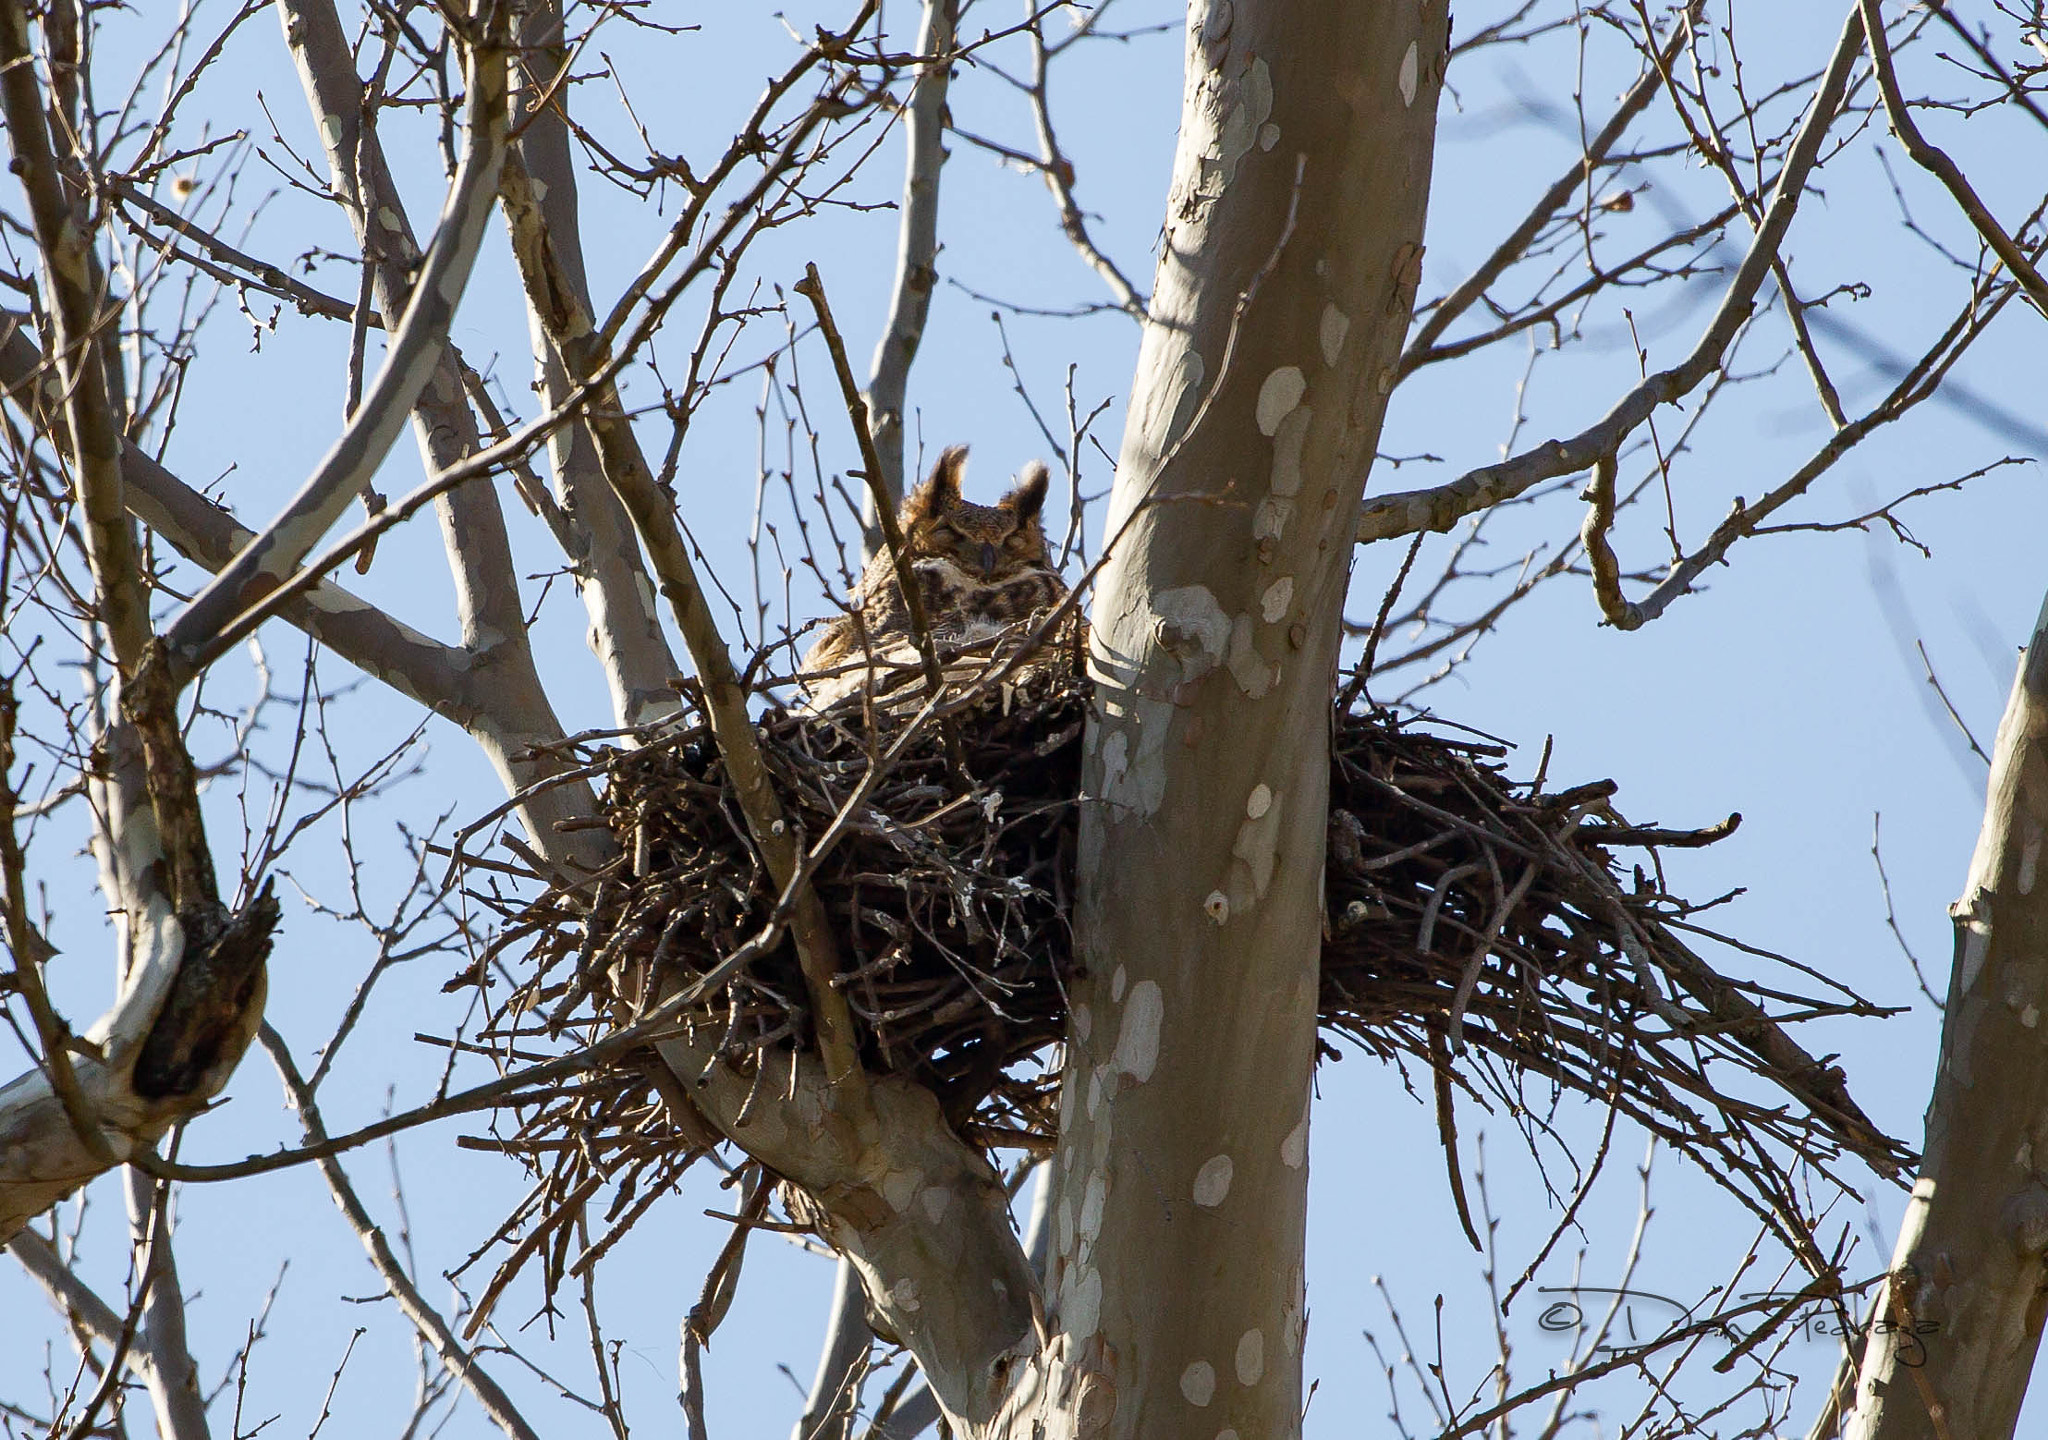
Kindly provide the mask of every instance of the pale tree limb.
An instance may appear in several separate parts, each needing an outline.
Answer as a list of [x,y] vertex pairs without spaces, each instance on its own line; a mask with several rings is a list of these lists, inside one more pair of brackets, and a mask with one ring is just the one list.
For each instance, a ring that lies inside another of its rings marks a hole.
[[[141,1171],[129,1166],[123,1170],[124,1193],[136,1251],[152,1255],[156,1277],[145,1295],[131,1351],[148,1357],[142,1375],[150,1395],[161,1440],[207,1440],[209,1431],[198,1369],[187,1343],[184,1299],[173,1249],[167,1190]],[[161,1188],[166,1195],[162,1204],[157,1199]]]
[[[940,1418],[939,1404],[929,1385],[919,1381],[884,1415],[879,1417],[864,1435],[862,1440],[912,1440],[937,1424]],[[1043,1282],[1052,1239],[1052,1208],[1053,1176],[1050,1167],[1039,1168],[1032,1203],[1024,1229],[1024,1245],[1032,1270]],[[814,1383],[813,1402],[817,1399],[818,1385]],[[800,1434],[791,1440],[805,1440]]]
[[65,203],[52,156],[22,6],[0,3],[0,93],[18,177],[31,198],[65,412],[63,441],[92,572],[99,633],[106,636],[117,666],[90,786],[101,886],[118,935],[117,999],[80,1042],[64,1041],[33,1070],[0,1088],[0,1240],[119,1160],[141,1155],[173,1124],[200,1111],[231,1075],[261,1013],[276,904],[267,891],[233,916],[219,902],[189,754],[184,745],[164,649],[150,631],[145,583],[124,508],[119,424],[95,326],[102,323],[91,236]]
[[1952,159],[1922,135],[1899,88],[1887,35],[1875,0],[1858,0],[1869,51],[1890,128],[1915,162],[1939,178],[1973,227],[2012,274],[2043,314],[2048,316],[2048,285],[2030,258],[1989,211]]
[[[548,438],[555,493],[576,545],[569,555],[589,620],[587,638],[611,688],[614,716],[620,725],[640,725],[674,712],[677,706],[671,683],[679,669],[654,610],[631,524],[604,476],[587,425],[579,420],[557,430]],[[555,83],[568,64],[558,0],[544,0],[528,9],[522,34],[517,153],[536,186],[538,208],[564,282],[589,310],[590,300],[582,253],[576,175],[563,116],[568,102],[567,87]],[[572,385],[547,339],[544,322],[528,308],[538,390],[544,406],[551,410],[567,405]],[[543,95],[547,103],[530,108]]]
[[[1029,1348],[1036,1291],[1009,1224],[1000,1188],[984,1157],[953,1135],[930,1092],[902,1080],[862,1073],[843,996],[831,982],[838,969],[836,937],[800,867],[801,851],[770,786],[741,685],[704,597],[671,504],[647,464],[611,380],[619,365],[558,265],[528,177],[514,156],[500,182],[523,284],[570,379],[587,398],[585,413],[606,477],[628,512],[690,655],[746,821],[785,902],[814,1017],[821,1060],[800,1052],[775,1088],[789,1099],[748,1108],[751,1079],[723,1061],[713,1038],[667,1040],[659,1049],[705,1118],[742,1148],[797,1184],[815,1205],[820,1233],[859,1268],[868,1297],[919,1358],[952,1415],[988,1418],[999,1403],[1020,1345]],[[650,308],[659,311],[705,263],[694,258]],[[736,213],[700,241],[707,255],[738,222]]]
[[[801,1105],[759,1105],[741,1122],[749,1085],[723,1080],[691,1089],[691,1099],[714,1126],[801,1190],[784,1191],[796,1219],[811,1223],[859,1274],[870,1303],[893,1334],[912,1350],[961,1437],[986,1435],[1020,1364],[1038,1348],[1039,1284],[1011,1227],[1006,1193],[988,1159],[953,1133],[931,1091],[900,1076],[868,1076],[869,1117],[857,1123],[832,1110],[806,1112]],[[658,1044],[663,1057],[688,1086],[704,1073],[731,1075],[718,1061],[717,1036],[700,1026],[695,1040],[680,1037]],[[773,1059],[776,1085],[803,1097],[826,1094],[827,1079],[814,1055],[805,1053]]]
[[1749,317],[1758,291],[1772,268],[1827,133],[1838,112],[1864,41],[1861,12],[1852,9],[1788,154],[1764,217],[1700,340],[1679,364],[1651,375],[1623,396],[1601,419],[1567,441],[1552,440],[1496,464],[1481,467],[1439,487],[1368,498],[1361,507],[1355,538],[1362,543],[1426,531],[1445,532],[1467,515],[1516,496],[1543,481],[1589,469],[1601,456],[1611,454],[1662,405],[1685,397],[1712,373]]
[[[463,1386],[495,1425],[514,1440],[537,1440],[537,1435],[505,1393],[461,1343],[443,1317],[425,1300],[391,1248],[388,1239],[366,1210],[339,1161],[330,1154],[317,1162],[336,1204],[356,1234],[384,1286],[425,1345],[435,1355],[449,1375]],[[304,1081],[282,1036],[266,1022],[257,1038],[276,1068],[308,1140],[317,1144],[328,1139],[315,1097]]]
[[[111,1350],[119,1343],[124,1327],[123,1318],[78,1277],[51,1241],[32,1228],[23,1228],[8,1243],[7,1248],[82,1339],[105,1345]],[[133,1375],[148,1384],[151,1356],[147,1351],[130,1345],[122,1358]]]
[[1330,712],[1351,538],[1416,294],[1449,24],[1447,5],[1333,6],[1309,0],[1210,1],[1190,7],[1181,125],[1147,325],[1130,397],[1106,529],[1118,534],[1095,590],[1088,664],[1096,695],[1084,740],[1074,926],[1081,971],[1070,987],[1047,1288],[1052,1339],[996,1433],[1116,1436],[1298,1436],[1302,1418],[1308,1139],[1328,805]]
[[910,94],[903,108],[907,159],[889,314],[871,364],[871,373],[865,399],[880,472],[869,477],[869,491],[863,513],[867,554],[878,553],[882,537],[875,490],[878,486],[891,503],[900,504],[905,491],[904,414],[909,373],[922,339],[937,273],[940,172],[944,163],[945,110],[954,50],[959,0],[924,0]]
[[237,614],[292,573],[374,477],[429,382],[448,369],[445,339],[488,224],[508,132],[506,48],[500,17],[498,33],[475,36],[464,57],[469,106],[462,160],[449,190],[438,231],[402,307],[388,285],[380,288],[379,307],[386,315],[404,311],[376,377],[344,431],[297,494],[172,623],[165,636],[187,679],[218,655],[218,638]]
[[851,1434],[858,1396],[852,1393],[856,1376],[866,1361],[873,1338],[865,1313],[865,1293],[859,1274],[848,1259],[841,1257],[836,1268],[834,1288],[814,1379],[802,1412],[791,1433],[790,1440],[845,1440]]
[[[455,484],[433,496],[453,577],[464,644],[474,666],[490,675],[491,692],[470,727],[509,792],[531,796],[521,807],[522,822],[537,848],[564,874],[587,872],[603,862],[598,832],[560,828],[594,813],[588,788],[535,786],[567,763],[535,748],[561,739],[562,730],[533,662],[505,524],[492,486],[480,482]],[[419,252],[375,129],[364,121],[363,88],[332,0],[277,0],[280,17],[324,145],[334,189],[342,197],[370,265],[377,308],[387,315],[403,311]],[[483,448],[452,354],[443,353],[413,412],[414,428],[423,459],[436,476],[455,472]],[[516,159],[501,147],[499,171]],[[475,223],[486,221],[488,206],[475,206]]]
[[[360,669],[426,707],[461,724],[478,704],[466,651],[431,638],[390,617],[340,586],[324,581],[279,613],[288,621]],[[121,458],[124,503],[130,513],[194,563],[217,573],[254,535],[230,513],[184,483],[132,442],[124,443]],[[46,361],[26,333],[26,318],[0,311],[0,389],[44,434],[63,435],[62,420],[45,406]]]
[[2038,1016],[2048,1008],[2048,888],[2034,882],[2040,837],[2048,826],[2048,602],[2044,602],[2019,664],[1994,748],[1983,822],[1963,896],[1952,908],[1956,945],[1922,1162],[1874,1316],[1845,1433],[1849,1440],[1995,1440],[2013,1435],[2041,1337],[2043,1263],[2048,1254],[2048,1189],[2033,1158],[2048,1144],[2048,1068],[2039,1063]]

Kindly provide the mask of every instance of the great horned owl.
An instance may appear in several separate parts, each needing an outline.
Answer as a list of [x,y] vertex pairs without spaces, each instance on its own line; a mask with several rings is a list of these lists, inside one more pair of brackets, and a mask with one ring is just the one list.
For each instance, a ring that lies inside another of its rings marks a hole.
[[[1029,629],[1021,623],[1059,603],[1069,589],[1051,564],[1040,515],[1049,485],[1046,467],[1037,461],[1026,467],[1015,486],[992,507],[967,502],[959,493],[968,447],[946,448],[925,481],[912,492],[899,514],[907,559],[919,585],[924,611],[936,645],[952,651]],[[870,557],[847,612],[832,619],[800,664],[814,707],[821,709],[871,683],[878,686],[918,664],[908,614],[887,550]]]

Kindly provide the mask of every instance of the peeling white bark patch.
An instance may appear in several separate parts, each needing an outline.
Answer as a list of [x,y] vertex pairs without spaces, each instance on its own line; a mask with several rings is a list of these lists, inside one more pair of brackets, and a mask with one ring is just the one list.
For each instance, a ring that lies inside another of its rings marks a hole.
[[1253,1328],[1245,1332],[1237,1347],[1235,1357],[1235,1369],[1241,1385],[1250,1386],[1257,1384],[1264,1374],[1264,1341],[1261,1329]]
[[1968,915],[1958,917],[1963,928],[1962,947],[1955,993],[1965,993],[1973,987],[1981,972],[1991,939],[1989,924],[1979,916],[1984,908],[1982,895],[1974,897]]
[[1261,501],[1254,514],[1253,533],[1255,540],[1271,539],[1278,540],[1284,532],[1286,524],[1292,513],[1293,503],[1288,499],[1270,495]]
[[1266,803],[1254,813],[1251,806],[1247,806],[1248,819],[1243,822],[1233,847],[1233,855],[1244,862],[1250,871],[1254,894],[1262,899],[1269,887],[1276,864],[1282,797],[1269,792]]
[[1099,1272],[1090,1266],[1070,1271],[1059,1318],[1061,1326],[1068,1336],[1078,1341],[1094,1336],[1099,1322],[1102,1284]]
[[1124,731],[1118,730],[1109,735],[1102,747],[1103,785],[1105,792],[1113,791],[1120,786],[1128,770],[1129,739]]
[[1287,496],[1298,494],[1303,484],[1303,452],[1313,412],[1308,406],[1297,406],[1283,418],[1274,437],[1274,457],[1270,483],[1271,493]]
[[1123,998],[1128,982],[1127,968],[1120,964],[1113,973],[1111,984],[1111,998],[1113,1002],[1121,1002]]
[[952,1200],[952,1192],[941,1186],[927,1186],[919,1195],[919,1203],[929,1220],[935,1224],[941,1221],[949,1208]]
[[2020,866],[2016,881],[2020,894],[2029,894],[2034,886],[2043,838],[2039,827],[2022,823],[2023,835]]
[[2031,1003],[2024,1006],[2021,1010],[2018,1017],[2023,1028],[2032,1029],[2038,1025],[2039,1019],[2039,1008]]
[[908,1211],[918,1191],[918,1174],[908,1170],[886,1172],[881,1181],[882,1193],[893,1210],[900,1214]]
[[338,145],[343,131],[343,123],[338,115],[323,115],[320,120],[319,127],[325,143],[330,147]]
[[1106,1202],[1106,1184],[1102,1174],[1098,1172],[1089,1176],[1076,1225],[1076,1237],[1082,1245],[1092,1245],[1100,1234]]
[[907,1277],[897,1281],[890,1291],[891,1297],[895,1304],[906,1311],[915,1312],[922,1306],[918,1288],[915,1281]]
[[1258,134],[1258,146],[1263,151],[1270,152],[1278,142],[1281,134],[1280,127],[1276,124],[1269,122],[1260,127]]
[[1283,576],[1266,589],[1261,599],[1261,613],[1267,623],[1276,623],[1286,615],[1293,598],[1294,582],[1292,576]]
[[1195,585],[1163,589],[1150,598],[1155,617],[1155,639],[1181,663],[1184,680],[1196,680],[1220,663],[1226,651],[1230,632],[1230,621],[1212,591],[1205,586]]
[[529,187],[533,202],[537,205],[544,201],[549,189],[546,181],[537,177],[529,177]]
[[1204,185],[1202,190],[1211,195],[1219,194],[1233,181],[1239,162],[1252,148],[1269,119],[1273,105],[1273,91],[1269,67],[1263,59],[1253,56],[1238,84],[1234,101],[1224,115],[1218,128],[1218,154],[1215,159],[1217,185]]
[[1326,365],[1334,366],[1340,357],[1350,322],[1348,316],[1333,303],[1326,303],[1320,317],[1319,334],[1320,348]]
[[1260,699],[1270,691],[1277,676],[1276,668],[1267,663],[1253,645],[1251,617],[1242,613],[1233,620],[1228,667],[1240,688],[1249,698]]
[[1156,1067],[1163,1016],[1163,993],[1157,982],[1146,978],[1132,986],[1124,1013],[1113,1061],[1118,1069],[1140,1083],[1148,1081]]
[[1419,52],[1417,42],[1411,41],[1404,54],[1398,74],[1398,84],[1405,108],[1412,107],[1417,91],[1419,74]]
[[1103,1072],[1101,1068],[1091,1073],[1088,1081],[1086,1107],[1088,1116],[1091,1122],[1095,1117],[1103,1099]]
[[1180,1389],[1189,1403],[1197,1407],[1206,1407],[1213,1397],[1216,1384],[1215,1370],[1208,1362],[1199,1360],[1187,1365],[1180,1378]]
[[1280,1149],[1280,1159],[1290,1168],[1299,1168],[1306,1162],[1309,1119],[1308,1106],[1304,1104],[1303,1114],[1299,1122],[1283,1140]]
[[1073,1031],[1077,1040],[1086,1043],[1092,1031],[1092,1013],[1087,1005],[1076,1005],[1072,1011],[1071,1020]]
[[1105,706],[1108,735],[1102,742],[1103,769],[1102,800],[1128,811],[1131,818],[1143,819],[1154,813],[1165,796],[1166,781],[1164,754],[1174,706],[1167,700],[1136,699],[1126,705],[1113,700]]
[[1230,913],[1230,905],[1228,897],[1220,890],[1214,890],[1205,898],[1203,906],[1204,912],[1212,922],[1219,927],[1227,923]]
[[1271,807],[1274,797],[1270,787],[1261,782],[1252,789],[1246,802],[1245,813],[1248,818],[1255,820],[1262,818]]
[[1257,398],[1255,412],[1257,424],[1261,434],[1270,437],[1275,435],[1282,420],[1296,409],[1306,390],[1306,381],[1299,367],[1288,365],[1276,368],[1264,380]]
[[1227,1154],[1219,1154],[1206,1161],[1197,1172],[1192,1187],[1192,1197],[1197,1205],[1211,1209],[1218,1208],[1227,1197],[1234,1174],[1234,1163]]

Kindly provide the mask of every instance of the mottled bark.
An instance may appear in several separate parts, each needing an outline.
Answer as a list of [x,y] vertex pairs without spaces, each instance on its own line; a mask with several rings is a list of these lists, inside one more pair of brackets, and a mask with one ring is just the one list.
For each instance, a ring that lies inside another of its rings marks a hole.
[[1309,1084],[1315,1046],[1330,705],[1350,544],[1420,272],[1437,97],[1448,45],[1444,4],[1217,3],[1191,9],[1184,108],[1159,266],[1107,527],[1114,548],[1096,598],[1091,656],[1099,709],[1087,739],[1077,921],[1087,976],[1074,990],[1048,1287],[1062,1368],[1049,1389],[1052,1435],[1280,1438],[1300,1432]]
[[1995,746],[1983,824],[1963,896],[1951,909],[1957,934],[1937,1074],[1926,1122],[1925,1157],[1896,1244],[1890,1275],[1876,1303],[1846,1435],[1853,1440],[1996,1440],[2013,1435],[2048,1310],[2048,1035],[2048,890],[2039,869],[2048,828],[2048,604],[2044,604],[2020,663]]

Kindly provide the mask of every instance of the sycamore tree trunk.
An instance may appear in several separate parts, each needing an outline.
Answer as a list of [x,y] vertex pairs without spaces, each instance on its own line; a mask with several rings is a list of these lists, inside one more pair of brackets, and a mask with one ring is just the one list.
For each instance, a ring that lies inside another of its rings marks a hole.
[[1091,661],[1099,706],[1087,740],[1077,923],[1088,974],[1073,993],[1047,1285],[1061,1359],[1057,1435],[1273,1440],[1300,1432],[1309,1084],[1315,1046],[1330,705],[1353,531],[1419,277],[1437,98],[1449,37],[1444,4],[1216,0],[1190,7],[1183,114],[1157,277],[1107,527],[1113,549],[1095,602]]
[[1866,1344],[1847,1436],[1860,1440],[2001,1440],[2014,1434],[2048,1308],[2048,962],[2048,874],[2043,874],[2043,842],[2048,836],[2048,603],[2044,605],[2020,664],[1995,745],[1983,824],[1963,896],[1952,908],[1956,939],[1936,1080],[1927,1115],[1924,1156]]

